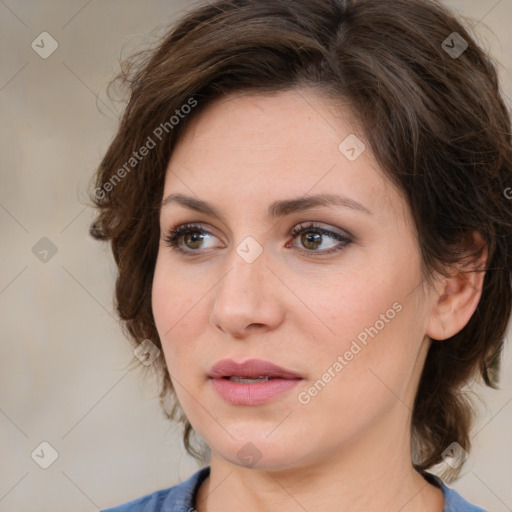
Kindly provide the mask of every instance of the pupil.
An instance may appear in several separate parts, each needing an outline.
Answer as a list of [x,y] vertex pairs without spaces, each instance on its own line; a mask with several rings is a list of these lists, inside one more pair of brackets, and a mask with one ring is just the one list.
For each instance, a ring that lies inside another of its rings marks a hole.
[[[313,233],[309,232],[309,234],[305,233],[303,233],[302,238],[302,243],[308,248],[317,248],[320,244],[321,246],[321,240],[322,235],[318,233]],[[314,247],[308,247],[308,243],[312,243]]]
[[[199,242],[199,245],[202,239],[202,235],[197,232],[193,233],[188,233],[186,237],[186,243],[188,246],[189,242],[193,244]],[[197,247],[197,245],[194,245],[194,247]]]

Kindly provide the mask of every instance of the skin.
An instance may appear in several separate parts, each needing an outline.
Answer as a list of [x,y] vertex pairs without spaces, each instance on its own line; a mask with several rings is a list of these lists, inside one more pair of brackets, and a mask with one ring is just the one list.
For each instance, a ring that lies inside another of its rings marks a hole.
[[[208,202],[223,213],[223,220],[171,203],[161,207],[161,239],[154,277],[152,299],[154,316],[175,391],[193,427],[211,448],[211,474],[199,490],[196,508],[199,512],[228,510],[261,511],[341,510],[418,511],[443,512],[443,492],[423,479],[411,466],[410,425],[412,404],[431,339],[442,340],[455,334],[468,322],[479,300],[483,274],[439,276],[434,287],[426,286],[421,271],[417,235],[407,203],[380,168],[368,147],[355,161],[349,161],[337,146],[352,132],[365,141],[348,109],[336,111],[325,98],[310,90],[302,89],[271,94],[242,94],[211,103],[187,128],[169,163],[163,197],[178,192]],[[301,374],[304,380],[295,388],[255,407],[227,404],[214,390],[206,374],[214,363],[226,357],[241,361],[251,358],[265,359]],[[336,191],[362,204],[371,214],[340,206],[322,206],[276,219],[267,217],[267,206],[274,201]],[[309,389],[348,350],[358,334],[374,324],[397,302],[402,308],[307,404],[299,403],[298,394]],[[352,242],[345,246],[323,234],[318,247],[290,231],[301,222],[314,222],[326,229],[352,235]],[[207,232],[202,242],[183,236],[179,244],[192,255],[176,252],[165,240],[169,230],[185,223],[199,224]],[[235,251],[248,235],[257,240],[263,252],[250,264]],[[236,454],[248,441],[256,447],[260,458],[249,468]],[[318,256],[323,251],[338,247],[340,251]]]

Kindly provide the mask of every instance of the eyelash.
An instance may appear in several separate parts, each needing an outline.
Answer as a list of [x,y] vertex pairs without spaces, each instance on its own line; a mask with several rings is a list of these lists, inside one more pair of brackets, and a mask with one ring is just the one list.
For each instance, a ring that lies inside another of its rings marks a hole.
[[[308,256],[320,257],[329,254],[343,250],[347,246],[353,242],[348,236],[329,230],[323,228],[314,223],[301,223],[292,229],[289,235],[294,238],[305,232],[310,232],[325,235],[331,238],[339,241],[341,245],[322,251],[317,251],[302,249],[301,252],[307,253]],[[185,234],[198,232],[204,234],[214,235],[200,226],[195,224],[184,224],[170,230],[164,240],[169,247],[176,251],[190,256],[201,251],[183,249],[180,245],[180,240]]]

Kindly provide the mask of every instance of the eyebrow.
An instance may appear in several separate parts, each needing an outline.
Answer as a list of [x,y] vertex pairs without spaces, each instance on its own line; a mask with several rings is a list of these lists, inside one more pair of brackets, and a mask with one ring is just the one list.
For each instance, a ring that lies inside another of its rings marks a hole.
[[[286,216],[296,212],[299,212],[321,206],[337,206],[351,209],[369,215],[373,213],[360,203],[352,199],[342,195],[328,194],[319,194],[316,195],[276,201],[270,204],[267,214],[269,218],[277,218]],[[178,193],[174,193],[167,196],[162,202],[162,207],[175,203],[192,210],[224,220],[222,212],[210,204],[202,200]]]

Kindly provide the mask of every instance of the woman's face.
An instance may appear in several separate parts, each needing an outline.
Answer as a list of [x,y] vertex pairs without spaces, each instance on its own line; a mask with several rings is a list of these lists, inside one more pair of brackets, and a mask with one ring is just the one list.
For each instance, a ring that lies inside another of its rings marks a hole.
[[[212,455],[234,464],[274,469],[325,462],[354,453],[371,455],[386,442],[407,452],[410,412],[429,341],[426,335],[434,304],[433,295],[423,286],[417,237],[406,202],[382,172],[368,148],[361,147],[362,134],[322,98],[306,90],[267,95],[248,94],[213,103],[190,124],[171,157],[167,172],[160,218],[161,238],[154,277],[152,300],[154,316],[175,391],[192,426],[211,447]],[[186,224],[195,225],[188,234],[180,232],[172,245],[169,240],[170,231]],[[264,360],[288,371],[284,373],[248,360]],[[243,366],[216,363],[228,359]]]

